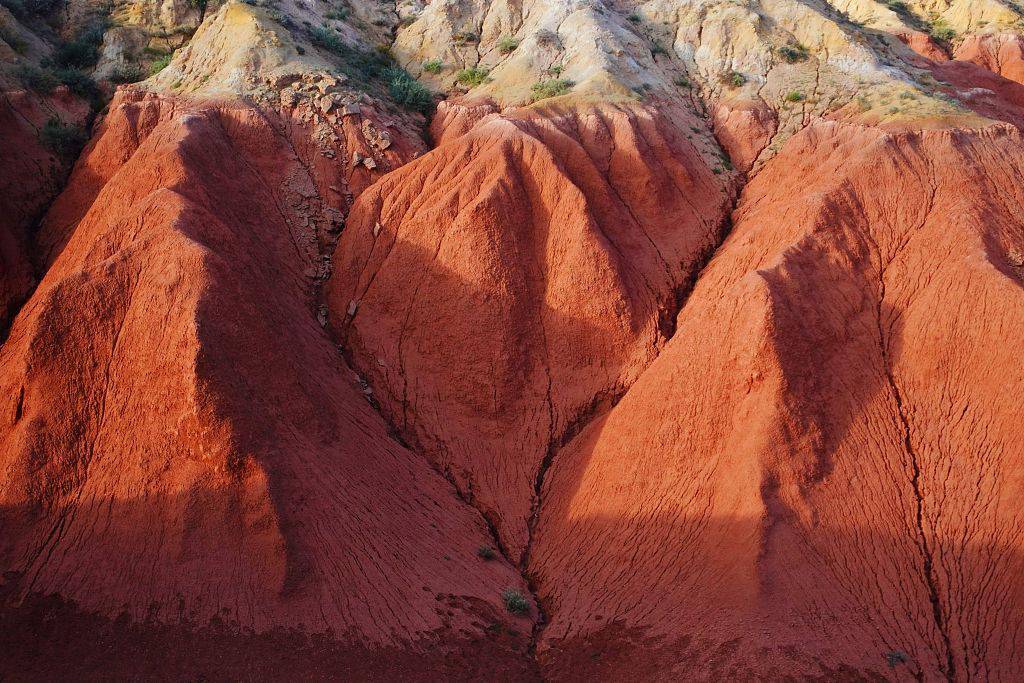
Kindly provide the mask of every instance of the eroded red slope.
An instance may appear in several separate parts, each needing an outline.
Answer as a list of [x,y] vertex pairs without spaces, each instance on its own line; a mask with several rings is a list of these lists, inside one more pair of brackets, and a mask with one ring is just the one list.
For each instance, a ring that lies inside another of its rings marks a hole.
[[[315,144],[302,145],[303,127],[242,104],[192,104],[126,91],[112,105],[100,139],[73,179],[67,197],[94,195],[35,293],[19,315],[0,354],[0,556],[4,570],[17,572],[21,594],[58,594],[89,611],[168,623],[205,624],[213,617],[259,633],[290,628],[328,634],[347,647],[378,647],[443,640],[447,653],[502,619],[500,594],[506,587],[527,591],[516,571],[501,561],[484,562],[474,553],[490,539],[483,521],[424,460],[393,442],[316,318],[316,289],[323,272],[318,242],[330,224],[328,185],[345,182],[344,176],[310,173],[319,161]],[[97,183],[94,168],[105,168],[105,182]],[[476,666],[453,655],[447,664]],[[116,147],[121,157],[97,159]]]
[[552,623],[545,631],[540,653],[555,678],[625,674],[639,657],[657,663],[652,676],[709,679],[794,675],[1011,680],[1022,665],[1016,639],[1024,620],[1024,594],[1015,578],[1024,567],[1018,413],[1014,388],[1023,380],[1013,342],[1024,323],[1024,213],[1021,209],[1024,150],[1018,130],[998,125],[982,130],[893,133],[836,123],[816,123],[792,139],[744,191],[733,232],[701,278],[678,320],[678,331],[664,351],[615,408],[558,453],[545,481],[541,516],[529,565]]
[[462,115],[446,114],[461,130],[438,135],[443,144],[375,184],[355,205],[335,255],[335,274],[328,288],[332,317],[361,372],[366,374],[386,415],[412,444],[440,466],[492,521],[513,561],[520,561],[527,547],[535,487],[547,457],[600,407],[610,405],[636,379],[671,334],[674,314],[699,265],[720,238],[729,197],[681,126],[694,120],[682,110],[667,116],[643,106],[528,110],[483,119],[477,127],[464,121],[487,113],[480,105]]
[[35,284],[35,274],[32,262],[30,230],[60,190],[66,176],[68,161],[44,145],[39,132],[51,118],[69,125],[83,124],[89,111],[85,103],[69,94],[63,86],[52,97],[42,97],[24,90],[0,90],[0,171],[0,339],[4,337],[11,320]]

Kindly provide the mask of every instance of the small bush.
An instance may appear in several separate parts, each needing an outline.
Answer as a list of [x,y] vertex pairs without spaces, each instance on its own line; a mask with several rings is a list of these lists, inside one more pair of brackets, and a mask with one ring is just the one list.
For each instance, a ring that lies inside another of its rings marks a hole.
[[547,73],[552,76],[557,77],[561,75],[564,70],[564,66],[560,65],[552,65],[547,69]]
[[339,34],[335,31],[325,26],[313,28],[310,33],[312,43],[316,46],[336,54],[341,55],[345,53],[346,47]]
[[640,15],[634,12],[634,13],[629,14],[627,18],[629,22],[634,23],[639,23],[643,20]]
[[795,103],[803,102],[806,98],[802,92],[796,91],[791,91],[784,98],[786,102]]
[[436,75],[441,73],[443,66],[441,60],[437,59],[433,59],[423,63],[422,67],[425,72]]
[[453,41],[458,45],[464,45],[478,42],[479,38],[476,34],[470,31],[464,31],[453,34]]
[[958,36],[953,28],[946,25],[944,21],[940,20],[933,23],[929,31],[929,35],[935,40],[940,43],[948,43],[954,40]]
[[487,80],[489,71],[480,67],[474,66],[460,70],[456,75],[456,80],[461,84],[473,87],[483,84]]
[[73,158],[85,144],[87,138],[85,130],[77,126],[65,125],[58,117],[51,117],[40,130],[39,137],[42,144],[59,156],[66,158]]
[[519,591],[512,589],[506,589],[502,594],[502,599],[506,608],[510,613],[517,614],[525,614],[529,612],[530,607],[530,603]]
[[481,545],[477,550],[477,556],[481,558],[486,561],[489,561],[495,558],[496,556],[494,549],[487,545]]
[[691,88],[691,82],[686,78],[681,76],[673,79],[673,83],[678,87],[687,88]]
[[894,668],[899,664],[905,663],[909,661],[909,657],[901,651],[891,651],[884,654],[888,665],[890,668]]
[[501,54],[508,54],[514,51],[519,45],[519,40],[510,36],[504,36],[498,41],[497,45],[498,49]]
[[794,64],[808,60],[809,54],[807,48],[798,43],[791,43],[778,48],[777,51],[780,57],[789,64]]
[[399,67],[391,67],[385,74],[388,80],[388,91],[395,102],[408,109],[427,114],[433,109],[434,101],[430,91],[403,69]]
[[653,41],[651,49],[652,55],[667,55],[668,53],[666,49],[657,41]]
[[78,96],[92,101],[95,108],[98,108],[98,102],[101,97],[101,93],[96,83],[91,76],[79,69],[69,68],[64,69],[58,69],[54,73],[59,82],[67,86],[71,92]]
[[154,75],[160,72],[170,64],[173,56],[172,54],[167,54],[160,57],[150,64],[149,71],[150,75]]
[[337,9],[332,9],[326,12],[325,16],[326,20],[341,21],[345,20],[348,16],[348,8],[335,8]]
[[531,101],[535,102],[552,97],[556,97],[566,94],[571,89],[573,85],[572,81],[561,79],[547,79],[533,84],[531,87]]
[[109,80],[113,83],[133,83],[142,80],[143,74],[139,66],[134,64],[126,63],[121,63],[114,67]]
[[747,81],[746,77],[742,74],[736,71],[730,71],[723,75],[722,80],[724,84],[733,88],[738,88],[744,85]]
[[41,69],[29,64],[23,64],[16,68],[15,73],[18,78],[25,87],[39,93],[46,94],[50,93],[60,82],[54,74],[50,71]]

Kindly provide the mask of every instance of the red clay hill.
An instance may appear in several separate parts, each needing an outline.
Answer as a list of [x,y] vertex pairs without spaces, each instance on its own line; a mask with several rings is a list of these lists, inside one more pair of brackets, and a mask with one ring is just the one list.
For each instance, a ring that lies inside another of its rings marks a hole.
[[0,560],[0,680],[685,680],[1016,681],[1024,667],[1024,467],[1018,400],[1024,381],[1024,92],[1019,11],[991,0],[955,0],[941,10],[919,4],[705,3],[425,3],[265,6],[258,0],[209,5],[204,17],[186,2],[97,5],[81,0],[60,9],[39,1],[0,8]]

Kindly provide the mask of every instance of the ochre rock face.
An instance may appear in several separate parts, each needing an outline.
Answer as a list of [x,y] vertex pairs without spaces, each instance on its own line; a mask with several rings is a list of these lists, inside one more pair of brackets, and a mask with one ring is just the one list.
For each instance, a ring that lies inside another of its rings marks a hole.
[[[590,426],[559,454],[545,480],[544,503],[530,558],[542,603],[553,618],[542,639],[555,672],[572,671],[576,644],[643,625],[646,642],[636,641],[632,656],[661,647],[663,666],[707,678],[852,669],[862,676],[885,675],[884,652],[903,653],[903,672],[928,679],[1004,679],[1023,665],[1016,635],[1024,621],[1024,592],[1015,578],[1023,568],[1017,412],[1012,390],[1023,378],[1004,330],[1024,324],[1021,188],[1015,181],[1024,162],[1019,131],[1010,128],[894,134],[838,123],[820,123],[795,136],[744,191],[731,232],[681,312],[675,337],[617,406]],[[1001,585],[997,599],[986,586]]]
[[546,459],[598,408],[615,401],[635,380],[671,334],[678,303],[724,227],[728,196],[676,123],[647,108],[592,108],[566,111],[549,110],[491,119],[391,174],[360,197],[352,212],[336,254],[328,301],[357,367],[366,374],[392,424],[449,475],[494,525],[514,561],[520,561],[527,546],[536,485]]

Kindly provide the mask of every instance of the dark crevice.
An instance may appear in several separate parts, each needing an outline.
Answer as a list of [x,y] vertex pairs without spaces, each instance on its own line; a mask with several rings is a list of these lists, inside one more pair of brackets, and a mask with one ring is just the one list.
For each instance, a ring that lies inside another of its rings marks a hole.
[[914,541],[922,557],[922,572],[930,602],[933,621],[942,641],[945,652],[945,666],[940,665],[940,671],[949,682],[957,680],[957,671],[954,653],[941,601],[935,569],[934,549],[930,543],[924,527],[924,495],[922,490],[920,461],[912,440],[910,424],[902,393],[893,373],[887,338],[883,326],[883,311],[886,293],[884,262],[877,242],[869,235],[868,240],[872,243],[879,261],[879,292],[876,314],[879,344],[883,370],[890,393],[896,405],[896,411],[902,433],[903,445],[911,466],[911,478],[910,483],[914,499],[915,530],[916,536]]

